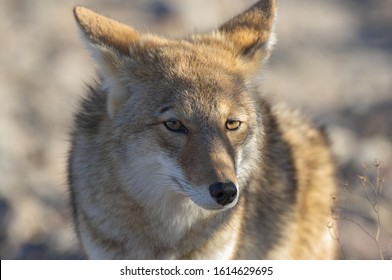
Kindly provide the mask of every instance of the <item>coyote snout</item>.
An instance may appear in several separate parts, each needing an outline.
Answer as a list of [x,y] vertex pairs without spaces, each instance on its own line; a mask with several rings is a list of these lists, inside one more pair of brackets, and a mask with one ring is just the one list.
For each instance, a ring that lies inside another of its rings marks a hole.
[[[193,129],[189,129],[189,134],[195,131],[202,136],[193,136],[192,138],[188,135],[183,135],[182,143],[176,148],[176,153],[180,159],[178,163],[182,175],[186,180],[184,189],[187,197],[197,205],[207,210],[223,210],[233,207],[237,203],[239,196],[239,184],[237,179],[236,160],[237,148],[230,142],[211,145],[211,142],[218,141],[211,136],[215,141],[205,139],[197,128],[194,124]],[[220,148],[214,149],[211,146]],[[230,154],[227,150],[231,150]]]

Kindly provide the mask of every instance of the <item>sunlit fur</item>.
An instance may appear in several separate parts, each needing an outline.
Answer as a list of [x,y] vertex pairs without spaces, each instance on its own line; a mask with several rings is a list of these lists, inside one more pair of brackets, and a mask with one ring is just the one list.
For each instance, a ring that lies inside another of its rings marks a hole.
[[[263,63],[269,57],[274,38],[275,0],[259,2],[213,31],[177,39],[168,39],[152,34],[141,34],[132,28],[84,8],[76,7],[74,12],[81,34],[98,66],[100,77],[97,82],[91,84],[76,116],[68,165],[70,190],[76,229],[87,257],[95,259],[327,259],[335,257],[335,245],[328,231],[331,197],[335,191],[334,167],[327,142],[323,134],[300,114],[282,105],[271,104],[257,89]],[[238,193],[232,202],[223,204],[211,195],[210,186],[214,184],[231,182]],[[226,123],[234,120],[237,125],[228,129]]]

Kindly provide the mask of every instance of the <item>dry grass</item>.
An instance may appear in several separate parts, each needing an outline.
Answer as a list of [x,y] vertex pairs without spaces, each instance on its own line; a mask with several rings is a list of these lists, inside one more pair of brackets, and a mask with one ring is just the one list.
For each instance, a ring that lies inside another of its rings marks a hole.
[[[362,190],[363,197],[366,199],[367,205],[364,205],[363,208],[369,208],[374,222],[374,226],[370,227],[357,219],[354,215],[350,213],[352,196],[348,184],[344,184],[339,200],[334,196],[331,209],[333,222],[328,225],[331,234],[338,243],[340,248],[341,258],[346,259],[346,246],[341,238],[342,233],[338,232],[335,228],[339,228],[342,223],[349,223],[356,226],[358,231],[364,233],[371,242],[377,252],[377,257],[381,260],[392,257],[392,234],[384,229],[382,220],[383,198],[383,191],[384,179],[380,173],[381,165],[381,161],[375,160],[373,164],[370,165],[366,163],[363,166],[363,174],[358,176]],[[376,174],[374,178],[369,174],[369,171],[374,171],[370,173]],[[383,239],[388,241],[383,243],[381,235],[385,235]]]

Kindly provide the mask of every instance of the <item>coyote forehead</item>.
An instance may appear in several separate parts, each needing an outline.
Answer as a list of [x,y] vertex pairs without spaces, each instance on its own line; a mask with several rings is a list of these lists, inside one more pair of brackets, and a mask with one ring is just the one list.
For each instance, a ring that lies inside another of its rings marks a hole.
[[[206,40],[201,36],[186,40],[165,40],[159,44],[151,40],[150,36],[146,39],[141,38],[142,45],[130,50],[132,59],[123,58],[120,64],[116,66],[122,75],[113,75],[114,79],[106,77],[105,86],[110,89],[109,96],[109,113],[119,110],[115,104],[127,102],[136,108],[143,108],[148,100],[149,111],[160,110],[170,106],[184,115],[191,116],[199,112],[198,117],[211,116],[216,112],[229,113],[236,110],[240,114],[245,115],[255,110],[248,92],[253,89],[247,78],[247,69],[245,63],[234,55],[235,51],[229,51],[231,46],[223,43],[219,37],[216,41]],[[128,111],[138,111],[128,107]],[[209,112],[205,112],[209,106]]]

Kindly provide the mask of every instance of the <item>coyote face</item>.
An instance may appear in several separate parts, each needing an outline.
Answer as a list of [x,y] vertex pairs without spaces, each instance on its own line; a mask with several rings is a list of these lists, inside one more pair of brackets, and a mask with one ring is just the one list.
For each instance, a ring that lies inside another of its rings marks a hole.
[[316,247],[328,230],[325,226],[330,207],[328,197],[334,189],[333,168],[326,142],[322,134],[299,115],[272,105],[257,91],[257,77],[264,59],[268,57],[274,40],[272,31],[275,12],[275,0],[263,0],[227,22],[214,32],[177,39],[166,39],[152,34],[141,34],[129,27],[81,7],[76,7],[74,12],[77,23],[99,67],[101,78],[100,83],[92,87],[77,116],[69,162],[69,179],[76,224],[80,239],[89,257],[96,258],[301,258],[330,258],[334,247],[329,243]]
[[[118,136],[124,138],[123,157],[119,169],[128,191],[144,203],[147,199],[153,208],[162,201],[162,197],[167,195],[190,200],[197,205],[208,210],[219,210],[234,206],[238,199],[240,183],[245,183],[256,158],[253,154],[261,139],[259,136],[262,129],[257,120],[255,104],[250,97],[251,93],[245,82],[246,78],[240,69],[233,69],[233,65],[239,64],[229,52],[223,55],[200,38],[193,38],[189,41],[162,43],[148,49],[148,53],[143,53],[143,60],[130,67],[127,78],[133,81],[126,84],[129,97],[120,107],[115,108],[115,118],[120,119],[122,123],[118,125]],[[233,62],[228,66],[228,58]],[[151,199],[153,193],[155,199]]]
[[134,31],[124,30],[133,36],[127,49],[122,49],[123,37],[115,40],[111,37],[118,29],[111,30],[106,34],[101,26],[91,24],[94,19],[101,24],[110,27],[116,24],[83,8],[75,8],[75,14],[82,29],[89,40],[93,42],[93,52],[104,71],[104,89],[108,91],[108,114],[117,122],[112,131],[118,131],[118,137],[124,138],[121,164],[119,168],[119,174],[127,186],[126,192],[145,201],[153,192],[155,198],[148,201],[154,206],[168,193],[191,200],[195,204],[207,210],[219,210],[234,206],[238,199],[240,183],[245,183],[257,157],[252,155],[259,143],[262,124],[258,123],[255,105],[251,98],[253,88],[249,81],[254,64],[254,60],[267,55],[267,49],[261,50],[258,36],[238,42],[226,40],[235,33],[250,37],[248,33],[229,26],[222,26],[220,34],[194,36],[179,40],[168,40],[149,35],[137,35]]

